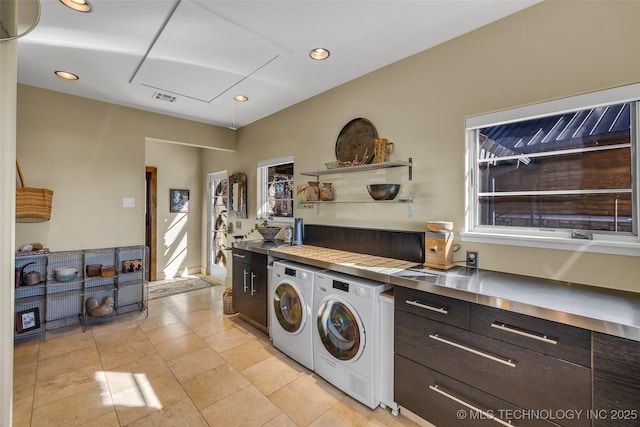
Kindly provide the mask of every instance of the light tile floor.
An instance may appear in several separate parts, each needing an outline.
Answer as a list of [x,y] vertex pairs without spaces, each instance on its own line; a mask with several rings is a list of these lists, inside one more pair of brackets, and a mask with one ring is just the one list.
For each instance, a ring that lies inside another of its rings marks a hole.
[[222,311],[223,285],[149,301],[148,318],[138,312],[120,316],[107,323],[93,325],[84,332],[80,327],[48,332],[45,339],[18,343],[14,349],[14,384],[13,425],[39,427],[82,425],[101,426],[359,426],[416,426],[413,422],[403,415],[394,418],[388,410],[371,410],[337,389],[318,376],[285,356],[272,346],[267,335],[235,316],[225,316]]

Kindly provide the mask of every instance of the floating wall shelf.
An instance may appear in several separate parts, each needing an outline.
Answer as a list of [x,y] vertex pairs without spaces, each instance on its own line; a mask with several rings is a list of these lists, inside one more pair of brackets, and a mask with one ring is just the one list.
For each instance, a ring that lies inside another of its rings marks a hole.
[[377,163],[367,164],[354,166],[340,167],[332,169],[312,171],[308,172],[301,172],[301,175],[317,177],[327,175],[332,175],[346,173],[358,172],[388,168],[403,167],[409,167],[409,181],[412,181],[412,171],[413,167],[412,158],[409,158],[409,161],[400,161]]
[[[408,167],[408,180],[412,182],[413,163],[411,158],[407,161],[400,161],[377,163],[367,164],[354,166],[340,167],[332,169],[312,171],[308,172],[301,172],[301,175],[308,176],[316,176],[319,182],[319,176],[334,175],[345,173],[361,172],[389,168],[404,167]],[[412,218],[412,213],[413,195],[410,193],[407,197],[390,200],[345,200],[323,201],[308,201],[304,203],[315,204],[318,212],[320,204],[353,203],[404,203],[408,204],[408,216]]]

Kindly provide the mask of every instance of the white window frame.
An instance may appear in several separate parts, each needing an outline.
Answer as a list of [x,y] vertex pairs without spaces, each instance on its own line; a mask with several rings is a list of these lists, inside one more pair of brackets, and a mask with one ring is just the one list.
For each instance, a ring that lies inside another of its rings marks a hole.
[[[477,182],[478,171],[477,160],[477,141],[476,137],[478,129],[498,125],[599,107],[606,105],[640,101],[640,83],[531,105],[467,118],[465,122],[467,150],[466,163],[466,231],[461,233],[462,242],[485,243],[542,248],[632,256],[640,256],[640,236],[627,234],[623,235],[593,232],[593,240],[571,238],[571,230],[544,230],[529,228],[486,226],[477,224],[478,191]],[[635,209],[633,217],[634,229],[637,234],[640,217],[640,162],[638,152],[640,145],[638,131],[640,124],[640,108],[632,108],[632,122],[631,147],[633,202]]]
[[294,218],[280,217],[268,217],[265,212],[268,212],[268,201],[269,197],[268,192],[268,187],[266,184],[268,180],[268,167],[289,163],[294,163],[294,156],[286,156],[267,160],[259,161],[257,164],[257,207],[258,205],[257,214],[258,218],[268,218],[272,223],[277,224],[292,225],[294,222]]

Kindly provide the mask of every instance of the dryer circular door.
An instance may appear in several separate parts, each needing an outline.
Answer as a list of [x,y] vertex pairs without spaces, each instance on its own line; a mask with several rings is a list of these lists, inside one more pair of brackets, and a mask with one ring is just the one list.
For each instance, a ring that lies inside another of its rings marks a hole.
[[354,361],[359,358],[365,346],[365,333],[363,325],[357,313],[347,302],[334,297],[328,297],[320,304],[317,315],[317,331],[324,348],[336,359],[344,361]]
[[301,332],[306,322],[306,312],[304,299],[298,287],[293,283],[287,281],[283,281],[276,286],[273,292],[273,298],[272,303],[276,319],[281,328],[285,331],[294,335]]

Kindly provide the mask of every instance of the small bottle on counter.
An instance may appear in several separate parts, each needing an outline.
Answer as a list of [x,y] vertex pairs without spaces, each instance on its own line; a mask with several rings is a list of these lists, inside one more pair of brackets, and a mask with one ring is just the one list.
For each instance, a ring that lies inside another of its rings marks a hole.
[[284,243],[287,244],[291,244],[292,242],[292,236],[293,232],[291,227],[289,226],[288,226],[285,231],[285,238]]

